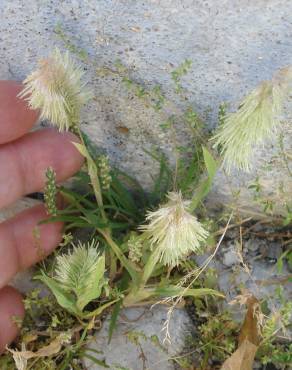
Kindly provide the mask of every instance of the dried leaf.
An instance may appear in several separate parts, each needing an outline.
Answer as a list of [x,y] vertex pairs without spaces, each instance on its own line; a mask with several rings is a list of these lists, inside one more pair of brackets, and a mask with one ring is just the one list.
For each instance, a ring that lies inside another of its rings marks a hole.
[[245,305],[249,302],[248,301],[252,296],[252,294],[248,291],[246,289],[242,290],[242,292],[243,293],[235,297],[232,301],[228,302],[229,305],[233,305],[238,304],[241,306]]
[[257,346],[245,339],[241,344],[237,350],[231,355],[231,357],[226,360],[221,368],[221,370],[252,370],[253,368],[253,364],[255,355],[257,350]]
[[15,363],[17,370],[26,370],[27,366],[27,360],[37,357],[46,357],[54,355],[60,352],[63,345],[69,343],[71,339],[71,333],[61,333],[58,337],[53,340],[50,344],[40,349],[36,352],[28,351],[25,350],[25,346],[22,346],[22,351],[17,351],[7,348],[12,353]]
[[239,299],[239,303],[245,302],[247,306],[247,310],[243,325],[242,326],[239,337],[239,345],[237,350],[226,360],[220,370],[252,370],[253,366],[254,358],[260,341],[259,318],[261,314],[259,303],[257,299],[252,295],[246,294]]
[[71,334],[66,333],[62,333],[54,340],[48,345],[40,349],[35,353],[33,357],[46,357],[51,356],[55,354],[59,353],[63,345],[63,344],[67,344],[70,343],[71,338]]
[[253,296],[252,296],[250,297],[249,297],[246,304],[247,304],[247,310],[244,322],[241,329],[239,337],[239,347],[245,339],[247,340],[256,346],[258,346],[260,342],[260,337],[259,324],[258,320],[260,313],[260,308],[258,300]]
[[27,368],[27,359],[22,356],[23,351],[25,351],[25,345],[26,344],[22,343],[22,351],[15,351],[8,349],[11,353],[12,353],[16,368],[18,369],[16,370],[26,370]]

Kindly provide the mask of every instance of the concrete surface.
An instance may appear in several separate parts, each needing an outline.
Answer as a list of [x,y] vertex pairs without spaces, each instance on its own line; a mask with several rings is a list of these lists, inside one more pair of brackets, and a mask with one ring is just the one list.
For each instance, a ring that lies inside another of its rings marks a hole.
[[[119,321],[110,343],[108,343],[109,320],[106,320],[102,329],[97,334],[94,341],[89,346],[101,354],[90,352],[95,358],[106,363],[110,369],[115,370],[127,369],[128,370],[153,370],[157,369],[164,370],[171,370],[175,369],[174,362],[168,360],[172,357],[180,354],[184,347],[187,336],[192,334],[192,324],[190,319],[185,311],[181,309],[176,309],[173,314],[170,325],[171,344],[163,344],[164,334],[161,330],[167,317],[167,307],[161,306],[156,306],[150,310],[149,307],[135,308],[126,309],[122,311]],[[105,368],[95,364],[89,360],[85,360],[85,366],[87,370],[97,370]]]

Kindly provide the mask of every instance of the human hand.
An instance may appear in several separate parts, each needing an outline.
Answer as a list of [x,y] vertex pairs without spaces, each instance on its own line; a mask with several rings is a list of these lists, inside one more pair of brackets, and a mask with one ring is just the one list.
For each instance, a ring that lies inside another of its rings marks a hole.
[[[38,119],[38,113],[29,109],[24,101],[16,97],[21,90],[23,85],[10,81],[0,81],[0,208],[8,206],[22,196],[43,189],[45,182],[45,172],[48,167],[52,167],[56,171],[57,181],[62,181],[73,175],[82,165],[83,159],[70,141],[77,141],[76,137],[69,133],[60,133],[52,129],[44,129],[29,133],[28,132]],[[22,318],[25,314],[21,295],[13,288],[7,285],[13,276],[18,272],[36,263],[40,258],[33,233],[35,227],[39,222],[47,217],[44,205],[39,205],[22,212],[14,217],[0,224],[0,354],[18,333],[17,327],[13,320],[14,316]],[[40,233],[40,244],[43,252],[48,255],[60,242],[62,235],[62,224],[58,222],[38,226]]]

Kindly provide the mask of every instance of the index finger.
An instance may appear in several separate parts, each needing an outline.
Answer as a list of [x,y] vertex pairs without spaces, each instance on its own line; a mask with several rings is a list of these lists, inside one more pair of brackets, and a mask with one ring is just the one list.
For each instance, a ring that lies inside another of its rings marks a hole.
[[38,119],[38,112],[30,109],[27,104],[24,100],[17,97],[17,96],[23,88],[23,85],[21,83],[14,81],[6,81],[0,80],[0,145],[14,140],[22,136],[31,129]]

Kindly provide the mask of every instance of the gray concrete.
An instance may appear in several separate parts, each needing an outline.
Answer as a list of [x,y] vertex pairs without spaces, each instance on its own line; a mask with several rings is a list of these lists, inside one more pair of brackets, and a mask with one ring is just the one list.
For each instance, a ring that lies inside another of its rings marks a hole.
[[[162,330],[164,324],[167,318],[167,312],[168,308],[164,306],[156,306],[150,310],[149,307],[135,308],[126,309],[122,311],[119,320],[116,330],[113,335],[111,342],[108,345],[109,319],[105,322],[102,329],[98,332],[90,346],[92,348],[101,353],[98,354],[90,352],[97,360],[103,361],[113,370],[125,369],[130,370],[153,370],[157,369],[164,370],[173,370],[175,362],[169,359],[180,354],[184,347],[187,336],[192,334],[192,324],[188,316],[184,310],[176,309],[173,314],[170,323],[170,329],[171,343],[163,343],[165,334]],[[98,365],[89,360],[85,360],[85,366],[87,370],[97,370],[105,368]]]
[[[143,148],[150,148],[154,144],[162,146],[167,154],[171,156],[172,144],[170,139],[161,135],[159,126],[166,117],[147,107],[137,98],[131,95],[116,75],[102,76],[95,70],[104,66],[112,67],[117,58],[130,70],[131,78],[151,88],[158,83],[162,85],[165,92],[173,102],[174,110],[179,110],[190,104],[198,110],[209,126],[213,127],[216,123],[218,105],[223,101],[230,102],[232,109],[242,96],[264,79],[269,79],[275,70],[290,63],[292,59],[292,2],[288,0],[148,0],[144,1],[118,0],[69,0],[65,1],[53,0],[6,1],[0,0],[0,78],[23,79],[35,66],[38,59],[46,55],[57,45],[63,50],[64,45],[56,35],[55,28],[59,23],[73,43],[87,52],[90,58],[83,64],[97,98],[86,108],[83,117],[83,126],[97,144],[108,152],[112,160],[135,175],[145,184],[150,184],[150,174],[153,170],[153,162],[143,153]],[[280,159],[271,156],[276,152],[271,144],[264,150],[259,150],[255,156],[254,161],[263,181],[263,187],[279,206],[279,182],[288,177],[287,172]],[[243,190],[240,205],[250,205],[250,191],[245,191],[244,182],[254,178],[254,174],[250,176],[236,174],[228,181],[221,173],[217,180],[217,185],[211,197],[212,203],[229,198],[230,190],[229,181],[234,188]],[[171,92],[173,85],[169,73],[186,58],[193,60],[193,66],[189,75],[183,79],[183,85],[187,92],[188,102],[182,101]],[[277,167],[272,174],[260,167],[271,159]],[[286,183],[286,190],[290,193],[291,187]],[[119,127],[129,128],[127,132]]]

